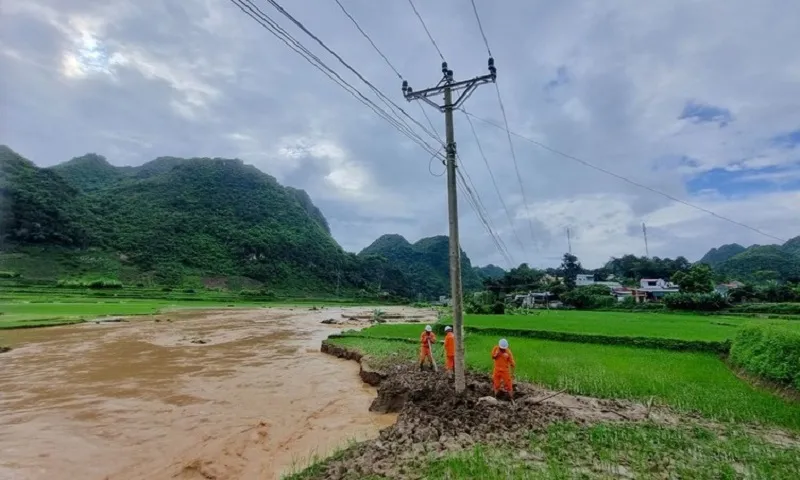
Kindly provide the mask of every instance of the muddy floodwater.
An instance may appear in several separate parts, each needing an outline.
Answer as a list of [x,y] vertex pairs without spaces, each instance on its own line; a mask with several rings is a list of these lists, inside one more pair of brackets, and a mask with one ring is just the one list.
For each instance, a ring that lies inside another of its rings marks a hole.
[[339,328],[319,324],[326,318],[341,318],[349,309],[328,308],[318,311],[295,309],[185,311],[157,316],[136,317],[125,322],[2,332],[0,338],[15,349],[0,355],[0,478],[5,480],[30,479],[218,479],[272,479],[308,463],[309,458],[326,453],[351,441],[373,437],[396,418],[367,412],[376,391],[360,382],[357,364],[319,353],[320,341]]

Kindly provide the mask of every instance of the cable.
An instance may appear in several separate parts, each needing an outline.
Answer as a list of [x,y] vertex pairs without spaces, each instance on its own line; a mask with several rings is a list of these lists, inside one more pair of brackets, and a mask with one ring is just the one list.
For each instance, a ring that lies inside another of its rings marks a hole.
[[[508,141],[516,175],[522,196],[523,203],[526,210],[527,218],[532,240],[535,246],[535,236],[532,223],[531,216],[521,175],[518,167],[518,163],[510,133],[507,133]],[[506,127],[506,131],[509,132],[508,121],[505,108],[497,82],[493,82],[496,88],[498,101],[500,105],[501,111]]]
[[515,237],[521,248],[525,251],[526,249],[517,232],[515,226],[513,219],[501,193],[492,170],[483,149],[471,119],[466,113],[462,111],[469,124],[478,148],[480,154],[485,164],[490,176],[492,183],[505,212]]
[[332,55],[344,66],[354,74],[372,90],[390,109],[393,108],[399,111],[406,117],[419,126],[422,130],[435,139],[436,137],[423,125],[410,115],[401,107],[395,103],[369,81],[347,62],[337,53],[329,47],[319,38],[315,35],[302,23],[289,13],[275,0],[265,0],[271,5],[315,41],[323,48]]
[[442,53],[433,37],[427,27],[426,24],[414,5],[413,0],[408,0],[413,10],[423,27],[430,40],[441,58],[442,62],[445,62],[445,59]]
[[499,253],[502,255],[509,266],[513,266],[513,261],[505,246],[501,238],[495,234],[490,224],[480,211],[472,192],[466,184],[466,182],[463,177],[459,175],[457,178],[458,186],[462,191],[467,202],[476,214],[485,229],[486,229]]
[[375,51],[381,56],[386,63],[402,81],[403,78],[399,72],[392,64],[387,57],[377,46],[366,32],[362,29],[358,23],[353,17],[346,9],[339,0],[334,0],[344,13],[351,21],[359,31],[369,42],[372,46]]
[[478,25],[481,34],[489,55],[489,57],[493,57],[486,35],[485,35],[481,20],[475,3],[475,0],[471,0],[472,5],[473,9]]
[[341,87],[391,125],[401,133],[409,138],[429,153],[435,153],[435,149],[428,144],[406,124],[402,124],[384,110],[378,106],[345,80],[281,27],[262,11],[248,0],[231,0],[237,7],[290,48],[297,53],[313,66],[321,71],[335,83]]
[[678,203],[708,214],[735,225],[742,227],[769,238],[785,243],[786,240],[763,231],[759,229],[718,214],[712,211],[653,188],[593,164],[590,162],[560,151],[535,140],[509,130],[508,128],[486,119],[474,115],[462,109],[467,115],[488,124],[505,131],[509,134],[525,140],[546,150],[566,158],[577,162],[585,166],[614,177],[625,182],[659,195]]

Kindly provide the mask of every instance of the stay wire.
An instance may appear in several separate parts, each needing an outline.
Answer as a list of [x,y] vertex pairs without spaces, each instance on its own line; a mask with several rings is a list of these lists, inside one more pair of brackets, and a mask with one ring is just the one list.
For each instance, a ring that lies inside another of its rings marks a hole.
[[474,115],[462,109],[464,113],[471,117],[505,131],[510,135],[513,135],[528,142],[538,146],[550,152],[579,163],[585,166],[618,179],[635,186],[659,195],[675,202],[705,213],[719,219],[752,231],[766,237],[785,243],[785,239],[776,236],[759,229],[724,216],[705,208],[643,184],[611,171],[585,160],[558,150],[533,139],[511,131],[507,128],[492,121]]
[[426,33],[437,52],[443,62],[446,61],[444,57],[435,40],[431,34],[425,22],[413,3],[413,0],[408,0],[410,5],[417,17],[419,21],[422,25]]

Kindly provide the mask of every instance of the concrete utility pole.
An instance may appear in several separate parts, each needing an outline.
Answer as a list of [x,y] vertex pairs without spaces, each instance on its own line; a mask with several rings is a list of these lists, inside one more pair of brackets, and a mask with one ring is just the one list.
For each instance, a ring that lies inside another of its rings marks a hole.
[[642,226],[644,240],[646,252],[646,258],[649,258],[649,248],[648,243],[646,226],[644,222],[643,221]]
[[[446,62],[441,63],[443,77],[435,87],[414,92],[407,81],[403,81],[402,90],[406,100],[422,100],[441,112],[445,114],[446,140],[446,158],[449,226],[449,252],[451,292],[453,311],[453,327],[456,347],[455,358],[455,391],[460,394],[466,389],[465,378],[462,283],[458,220],[456,172],[456,143],[454,137],[453,110],[458,109],[479,85],[496,82],[496,70],[493,57],[488,59],[489,74],[458,82],[454,82],[453,71],[449,70]],[[429,98],[444,95],[444,104],[440,105]],[[457,99],[453,102],[453,92],[462,91]]]
[[568,243],[568,252],[571,256],[572,252],[571,239],[571,234],[570,229],[571,228],[567,227],[566,231]]

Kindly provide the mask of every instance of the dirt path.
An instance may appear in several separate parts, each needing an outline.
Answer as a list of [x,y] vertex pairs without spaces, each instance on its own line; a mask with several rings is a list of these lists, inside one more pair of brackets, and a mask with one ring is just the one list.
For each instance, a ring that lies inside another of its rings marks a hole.
[[394,416],[367,413],[376,391],[359,381],[357,364],[319,353],[320,341],[341,327],[322,325],[319,321],[358,313],[364,309],[328,309],[312,312],[305,309],[265,309],[178,313],[133,319],[127,323],[85,325],[3,333],[3,342],[16,348],[0,357],[0,452],[0,478],[11,480],[65,478],[126,480],[191,479],[272,479],[294,466],[303,466],[313,454],[323,455],[350,440],[374,437],[379,429],[394,422]]

